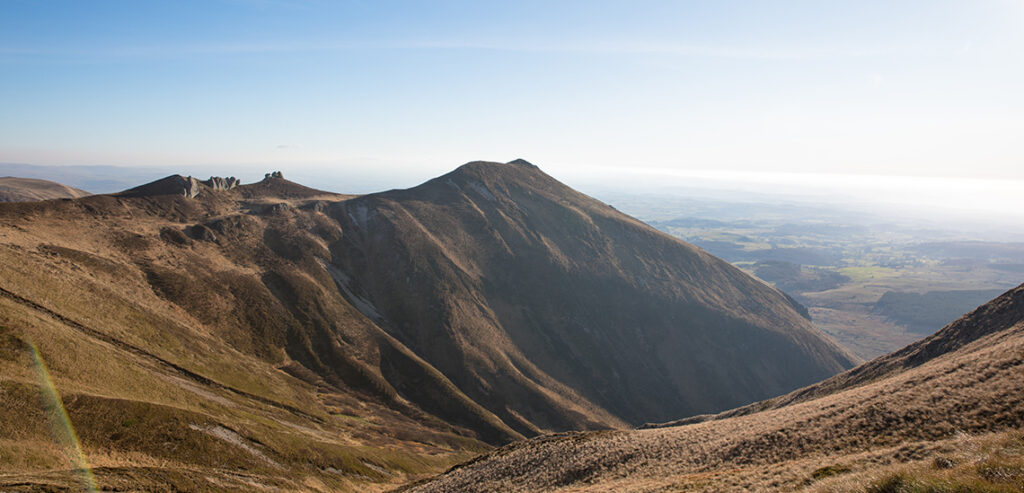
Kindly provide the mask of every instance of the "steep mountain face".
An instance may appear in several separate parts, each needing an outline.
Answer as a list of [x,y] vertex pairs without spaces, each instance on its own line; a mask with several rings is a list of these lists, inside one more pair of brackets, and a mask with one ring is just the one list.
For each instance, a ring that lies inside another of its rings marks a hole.
[[[956,321],[929,338],[820,383],[782,397],[699,420],[688,420],[652,429],[606,432],[568,433],[517,442],[456,467],[432,480],[407,487],[410,492],[569,491],[765,491],[1019,491],[1022,486],[1024,394],[1024,288],[1023,284]],[[914,476],[936,475],[935,487],[910,487]]]
[[10,177],[1,177],[0,182],[0,202],[16,202],[35,201],[65,198],[76,198],[90,195],[88,192],[50,181],[37,179]]
[[852,359],[797,313],[790,299],[707,253],[670,237],[560,183],[524,160],[506,164],[474,162],[413,189],[367,195],[337,204],[328,210],[345,233],[329,248],[351,294],[374,308],[367,315],[447,376],[468,395],[525,436],[544,430],[582,429],[637,424],[656,417],[670,418],[721,409],[777,394],[824,378],[852,366]]
[[98,481],[112,487],[140,487],[180,478],[182,488],[204,489],[242,481],[217,467],[249,470],[246,480],[287,489],[328,489],[373,483],[393,484],[441,470],[475,451],[542,432],[611,428],[717,410],[777,394],[831,375],[851,365],[851,359],[799,315],[787,297],[699,250],[665,235],[559,183],[528,163],[472,163],[413,189],[354,197],[322,192],[287,181],[278,172],[255,184],[174,176],[118,194],[70,200],[0,205],[0,423],[17,423],[17,416],[32,415],[31,423],[0,427],[0,458],[24,456],[19,450],[44,450],[30,461],[2,466],[27,473],[10,481],[43,484],[37,472],[60,469],[64,454],[48,443],[47,418],[37,403],[40,380],[32,362],[46,361],[81,438],[84,454],[105,464]]

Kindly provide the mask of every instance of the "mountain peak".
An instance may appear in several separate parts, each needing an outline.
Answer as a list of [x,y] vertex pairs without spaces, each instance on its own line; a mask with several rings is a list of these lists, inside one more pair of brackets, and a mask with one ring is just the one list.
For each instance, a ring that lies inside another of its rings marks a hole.
[[507,163],[507,164],[511,165],[515,165],[524,166],[536,169],[540,169],[537,166],[522,158],[518,158]]
[[540,171],[539,167],[523,159],[517,159],[504,163],[493,161],[478,160],[469,162],[457,168],[453,173],[474,172],[491,174],[498,173],[511,173],[519,171]]
[[556,196],[565,199],[572,198],[586,200],[582,195],[523,159],[507,163],[488,161],[471,161],[446,174],[409,189],[385,192],[386,194],[405,197],[454,197],[460,195],[481,196],[489,200],[502,196],[507,197],[515,190],[529,190],[533,193],[541,192],[552,197]]
[[481,180],[488,181],[496,179],[507,181],[511,180],[515,181],[534,180],[540,176],[556,181],[538,167],[522,159],[517,159],[506,163],[491,161],[471,161],[438,178],[446,180],[453,178],[469,176]]

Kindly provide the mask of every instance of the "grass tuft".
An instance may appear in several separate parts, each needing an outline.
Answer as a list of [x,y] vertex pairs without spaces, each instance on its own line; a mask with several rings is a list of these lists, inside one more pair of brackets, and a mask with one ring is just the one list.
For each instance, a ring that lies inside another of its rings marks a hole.
[[851,471],[850,467],[841,465],[830,465],[828,466],[822,467],[812,472],[812,478],[817,480],[849,472]]

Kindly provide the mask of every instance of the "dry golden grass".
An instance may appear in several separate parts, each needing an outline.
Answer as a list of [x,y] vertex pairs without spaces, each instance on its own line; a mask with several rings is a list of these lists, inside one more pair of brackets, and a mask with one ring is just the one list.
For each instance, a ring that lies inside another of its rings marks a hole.
[[[849,486],[846,491],[964,491],[1019,491],[1020,430],[1024,417],[1024,285],[1001,298],[998,310],[980,310],[954,324],[935,338],[887,359],[900,364],[866,381],[841,375],[835,379],[850,385],[818,384],[832,393],[814,393],[813,388],[795,393],[818,395],[806,400],[788,399],[788,404],[773,408],[768,401],[760,412],[724,413],[724,417],[686,425],[624,432],[584,433],[543,437],[503,447],[423,484],[412,486],[409,491],[664,491],[791,490],[811,486],[825,488]],[[950,353],[932,355],[927,361],[913,361],[913,356],[939,343],[955,347]],[[940,472],[928,467],[945,457],[960,465]],[[981,335],[976,340],[946,341],[965,334]],[[943,480],[967,489],[942,489]],[[970,447],[993,450],[1002,452],[972,452]],[[981,437],[964,440],[964,433]]]
[[1009,432],[1002,432],[978,435],[959,434],[953,438],[937,442],[929,455],[920,460],[835,475],[809,486],[806,491],[816,493],[857,493],[866,491],[871,493],[980,492],[1015,492],[1024,491],[1024,434],[1019,430]]
[[[143,490],[246,490],[272,487],[292,491],[377,491],[437,472],[488,447],[475,439],[457,435],[449,425],[423,414],[353,390],[340,380],[300,379],[280,368],[302,368],[285,353],[284,330],[297,323],[260,280],[277,256],[262,246],[263,216],[222,226],[220,245],[166,233],[169,228],[179,232],[196,217],[235,218],[247,204],[215,197],[207,201],[92,198],[88,201],[12,205],[0,212],[0,396],[0,491],[80,488],[78,473],[68,470],[68,449],[53,436],[53,418],[40,401],[40,383],[27,347],[32,341],[48,366],[100,488]],[[152,271],[170,272],[173,286],[153,282]],[[298,196],[278,199],[302,208],[308,201]]]

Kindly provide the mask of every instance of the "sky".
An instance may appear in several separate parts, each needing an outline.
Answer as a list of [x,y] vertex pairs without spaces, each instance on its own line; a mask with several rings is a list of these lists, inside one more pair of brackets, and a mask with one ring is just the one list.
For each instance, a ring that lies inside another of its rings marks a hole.
[[1024,0],[902,1],[571,1],[461,2],[305,0],[97,1],[0,0],[0,162],[29,164],[194,167],[255,170],[286,169],[305,174],[359,172],[406,185],[476,159],[507,161],[521,156],[557,176],[624,178],[639,170],[683,178],[714,173],[736,176],[884,176],[1024,181]]

